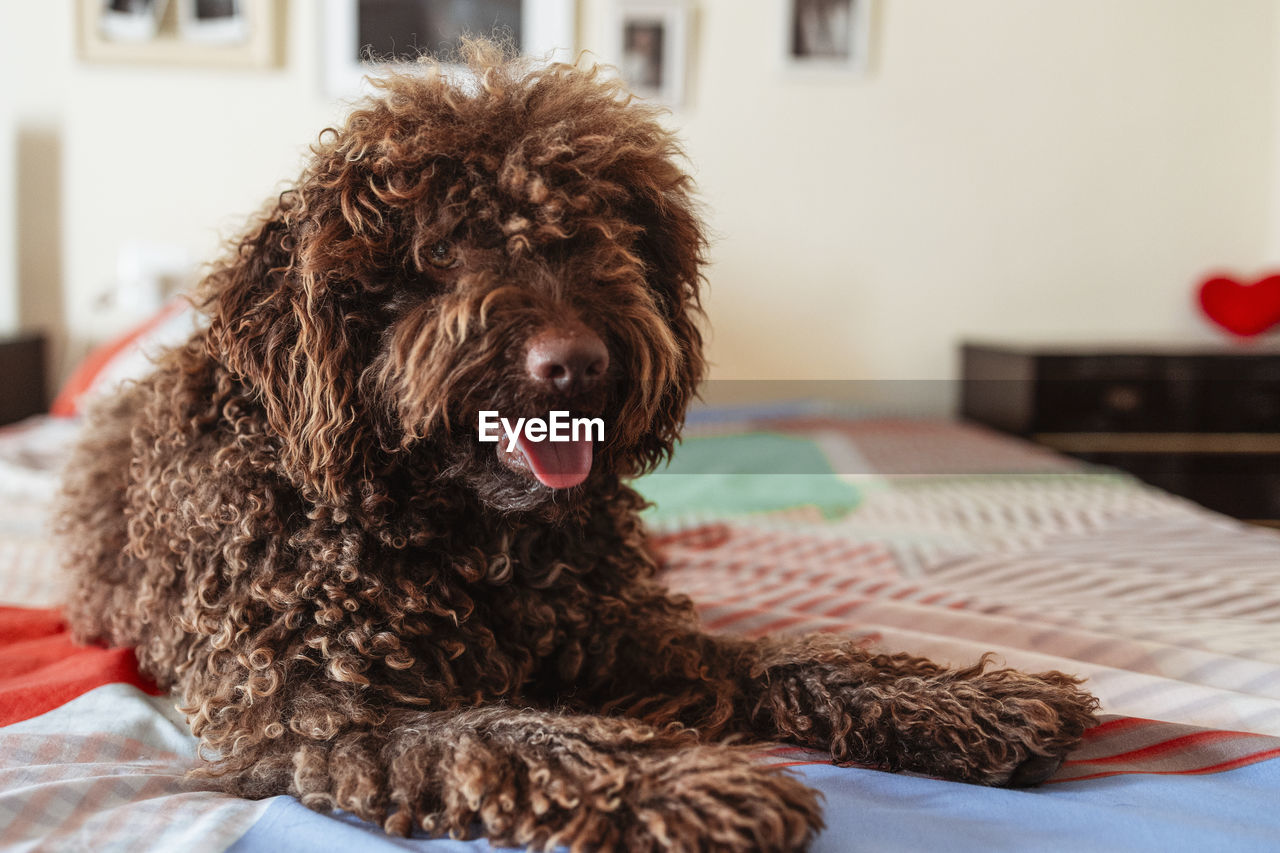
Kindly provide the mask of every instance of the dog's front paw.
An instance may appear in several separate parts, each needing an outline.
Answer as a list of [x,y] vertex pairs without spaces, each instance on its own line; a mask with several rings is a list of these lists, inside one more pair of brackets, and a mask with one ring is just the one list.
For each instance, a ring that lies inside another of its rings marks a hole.
[[622,848],[629,850],[709,851],[795,851],[805,849],[822,825],[817,793],[784,772],[762,766],[746,751],[710,745],[670,753],[644,768],[629,810],[637,819]]
[[439,788],[424,790],[416,761],[398,767],[411,775],[392,797],[403,805],[385,824],[389,832],[407,835],[416,825],[433,835],[472,836],[477,830],[493,842],[545,850],[564,845],[572,850],[663,851],[675,853],[770,851],[774,853],[804,850],[822,825],[817,794],[784,772],[760,765],[745,748],[698,743],[687,737],[604,743],[584,733],[574,738],[557,736],[507,743],[462,738],[442,770]]
[[870,717],[861,731],[853,730],[832,745],[838,763],[865,761],[954,780],[994,786],[1027,786],[1042,783],[1055,772],[1068,752],[1078,744],[1084,731],[1095,723],[1096,698],[1079,688],[1079,680],[1058,672],[1030,674],[1008,669],[985,671],[986,660],[970,669],[930,676],[902,678],[881,687],[877,700],[862,706],[862,717]]
[[972,678],[956,681],[955,695],[966,707],[953,722],[964,730],[972,723],[973,736],[959,739],[967,748],[955,766],[961,771],[958,778],[983,784],[1020,787],[1038,784],[1052,776],[1068,753],[1078,745],[1085,730],[1094,724],[1099,700],[1079,687],[1079,680],[1059,672],[1028,674],[1009,669],[982,672],[981,663]]

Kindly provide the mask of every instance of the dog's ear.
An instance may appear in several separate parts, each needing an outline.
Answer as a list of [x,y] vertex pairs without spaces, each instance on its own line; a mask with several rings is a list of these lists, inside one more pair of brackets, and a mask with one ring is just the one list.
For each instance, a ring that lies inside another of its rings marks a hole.
[[669,162],[664,162],[662,171],[669,171],[665,178],[650,185],[633,212],[634,220],[643,229],[636,248],[645,265],[648,279],[677,345],[680,360],[672,372],[673,378],[661,392],[656,418],[642,455],[652,465],[670,453],[682,427],[687,408],[697,393],[707,369],[701,327],[700,291],[707,244],[703,225],[690,190],[691,180]]
[[222,263],[215,267],[202,285],[204,306],[210,317],[208,344],[212,356],[226,367],[234,379],[244,383],[264,409],[269,426],[279,441],[279,460],[290,479],[302,487],[310,500],[342,506],[365,472],[364,437],[370,429],[367,412],[357,404],[359,379],[373,320],[360,310],[364,279],[375,278],[391,234],[375,199],[367,198],[367,183],[336,144],[321,150],[296,189],[286,192]]

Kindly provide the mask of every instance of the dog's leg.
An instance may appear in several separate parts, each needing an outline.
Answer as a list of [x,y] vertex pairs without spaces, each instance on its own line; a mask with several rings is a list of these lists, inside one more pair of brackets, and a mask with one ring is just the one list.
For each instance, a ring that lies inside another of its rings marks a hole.
[[575,850],[802,850],[821,823],[815,794],[783,772],[761,766],[740,748],[699,743],[695,733],[674,726],[659,730],[630,719],[567,715],[491,706],[456,712],[394,712],[377,730],[347,731],[328,739],[278,744],[248,773],[260,779],[273,774],[307,805],[320,810],[339,808],[383,824],[389,833],[407,834],[416,829],[459,837],[482,834],[494,843],[548,847],[564,844]]
[[872,654],[852,642],[825,635],[768,639],[755,643],[747,674],[747,714],[754,730],[830,751],[837,764],[864,764],[989,785],[1032,786],[1048,778],[1093,722],[1098,700],[1079,688],[1078,680],[1058,672],[1029,674],[1009,669],[989,669],[986,660],[966,669],[947,669],[927,660],[907,655]]
[[693,612],[678,599],[655,599],[649,606],[635,609],[629,631],[616,641],[616,661],[601,670],[593,688],[581,694],[607,711],[620,711],[657,725],[673,719],[714,737],[733,730],[829,750],[837,764],[861,764],[989,785],[1031,785],[1047,779],[1093,721],[1097,700],[1079,688],[1077,680],[1057,672],[1034,674],[986,667],[986,661],[970,668],[952,669],[909,655],[873,654],[854,641],[828,634],[750,639],[697,633]]

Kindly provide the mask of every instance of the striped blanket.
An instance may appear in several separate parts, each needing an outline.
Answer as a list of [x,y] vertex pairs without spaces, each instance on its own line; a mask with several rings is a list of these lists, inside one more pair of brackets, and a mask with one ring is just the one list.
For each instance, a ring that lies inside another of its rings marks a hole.
[[[1094,470],[984,431],[950,423],[809,418],[755,423],[712,419],[691,431],[690,452],[700,442],[799,441],[822,463],[789,477],[754,470],[752,457],[736,468],[717,456],[715,470],[682,470],[679,463],[639,484],[659,502],[650,519],[671,586],[697,600],[708,629],[722,632],[831,631],[860,637],[886,650],[907,650],[963,665],[992,650],[1012,667],[1062,670],[1087,676],[1107,715],[1054,777],[1036,790],[1007,791],[830,765],[826,756],[782,744],[761,748],[760,760],[788,767],[824,793],[827,825],[816,850],[1280,850],[1280,534],[1215,515],[1112,472]],[[0,849],[178,850],[487,849],[485,842],[390,838],[349,816],[313,814],[287,796],[254,802],[227,797],[184,778],[196,747],[174,705],[138,677],[128,652],[75,648],[53,609],[61,584],[43,525],[56,467],[75,428],[49,419],[0,432],[0,603],[0,660]]]

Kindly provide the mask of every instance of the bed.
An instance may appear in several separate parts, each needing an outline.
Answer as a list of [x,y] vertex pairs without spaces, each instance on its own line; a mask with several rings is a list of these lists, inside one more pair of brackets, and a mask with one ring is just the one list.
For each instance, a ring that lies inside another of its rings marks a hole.
[[[827,825],[814,850],[1280,850],[1280,573],[1280,533],[1224,518],[1111,471],[1090,468],[1017,441],[960,423],[835,416],[820,411],[762,412],[708,409],[696,412],[675,465],[639,483],[656,504],[649,518],[672,587],[697,601],[708,629],[721,632],[832,631],[862,637],[869,644],[967,664],[989,650],[1013,667],[1062,670],[1088,677],[1106,716],[1052,779],[1034,790],[998,790],[829,764],[823,755],[780,744],[760,748],[760,761],[787,767],[823,792]],[[394,839],[348,816],[312,814],[290,797],[245,802],[183,779],[196,751],[181,714],[137,674],[129,651],[74,647],[56,611],[62,584],[46,525],[59,465],[78,429],[75,418],[42,417],[0,431],[0,849],[226,851],[489,849],[484,841]],[[759,458],[788,461],[763,474]]]

